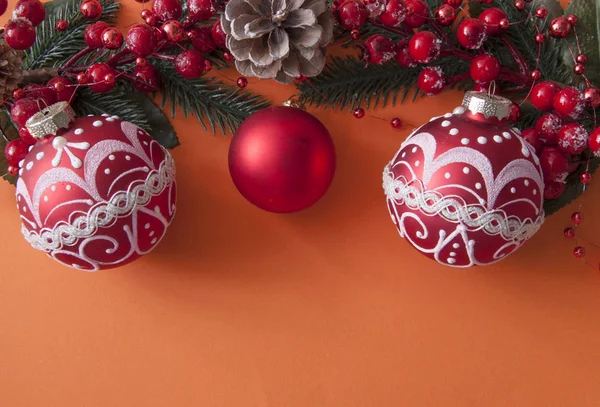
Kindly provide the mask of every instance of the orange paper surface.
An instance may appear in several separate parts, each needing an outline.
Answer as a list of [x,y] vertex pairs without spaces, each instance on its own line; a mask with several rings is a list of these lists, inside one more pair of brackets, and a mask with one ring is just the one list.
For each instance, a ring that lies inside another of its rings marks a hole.
[[[157,251],[125,268],[91,274],[65,268],[30,247],[21,235],[12,185],[0,183],[0,224],[3,234],[0,249],[0,407],[129,406],[275,407],[566,406],[600,406],[600,278],[597,270],[572,257],[573,242],[561,236],[572,212],[583,202],[584,221],[577,233],[585,239],[598,242],[597,181],[593,181],[586,197],[548,219],[540,232],[518,252],[494,266],[464,270],[442,267],[421,255],[400,238],[388,214],[381,185],[381,172],[413,127],[460,104],[461,93],[446,92],[437,97],[370,112],[360,121],[347,112],[310,109],[330,130],[338,152],[338,170],[330,191],[316,206],[295,215],[274,215],[251,206],[238,194],[228,175],[227,154],[230,139],[205,132],[194,119],[173,121],[183,145],[173,151],[178,167],[179,200],[177,217]],[[294,88],[250,78],[248,89],[267,95],[276,104],[294,93]],[[129,0],[123,3],[120,26],[136,21],[142,5]],[[388,121],[395,116],[410,124],[399,130],[392,129]],[[590,264],[598,264],[598,250],[586,244]],[[229,84],[239,76],[231,70],[223,72]]]

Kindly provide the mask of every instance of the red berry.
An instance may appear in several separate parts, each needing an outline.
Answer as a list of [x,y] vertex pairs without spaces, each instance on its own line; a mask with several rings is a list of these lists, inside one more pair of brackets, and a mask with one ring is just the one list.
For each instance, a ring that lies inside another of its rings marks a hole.
[[83,15],[87,18],[93,20],[98,19],[102,14],[102,7],[98,0],[84,0],[80,6],[80,10]]
[[32,116],[40,111],[43,106],[38,105],[37,101],[32,98],[27,97],[22,99],[17,100],[13,105],[11,109],[11,118],[14,123],[19,127],[25,126],[27,120]]
[[592,178],[592,174],[589,172],[583,172],[580,176],[580,181],[585,185],[589,184],[591,182]]
[[567,19],[572,26],[575,26],[578,22],[578,18],[577,16],[573,14],[569,14],[567,17]]
[[563,232],[565,237],[571,239],[575,237],[576,233],[575,228],[571,227],[566,227]]
[[488,8],[481,13],[478,18],[481,21],[485,24],[487,34],[490,36],[497,36],[501,35],[505,32],[508,27],[503,27],[506,23],[502,24],[503,21],[509,22],[508,21],[506,13],[498,8]]
[[395,57],[396,60],[400,66],[412,68],[417,66],[416,62],[410,55],[408,48],[408,43],[405,41],[401,41],[396,45],[395,52],[396,52]]
[[227,61],[233,61],[234,59],[233,55],[228,51],[224,51],[226,52],[223,52],[223,58]]
[[240,88],[244,88],[248,85],[248,81],[247,78],[243,77],[239,77],[236,82],[238,87]]
[[596,157],[600,157],[600,127],[598,127],[592,131],[589,138],[588,143],[589,147],[591,151],[594,155]]
[[549,181],[564,182],[569,173],[568,169],[569,165],[568,155],[557,147],[547,146],[542,149],[542,151],[539,156],[540,164],[546,182]]
[[539,7],[535,12],[535,14],[539,19],[547,17],[548,13],[547,9],[544,7]]
[[510,27],[511,24],[510,21],[506,18],[501,20],[500,21],[499,25],[501,29],[506,30]]
[[392,27],[400,25],[404,20],[406,16],[407,11],[403,0],[387,0],[385,6],[384,12],[380,15],[380,19],[383,24],[387,26],[392,26]]
[[110,73],[108,74],[106,74],[104,78],[104,82],[108,85],[113,85],[116,83],[116,79],[114,74]]
[[99,63],[91,66],[87,73],[87,78],[89,82],[89,87],[92,91],[100,93],[108,92],[114,88],[116,82],[107,83],[105,79],[108,74],[116,75],[115,69],[108,65],[103,63]]
[[463,0],[444,0],[444,4],[447,4],[453,7],[453,8],[457,8],[461,6],[463,2]]
[[545,114],[536,121],[535,128],[539,135],[542,140],[547,144],[556,144],[557,140],[558,132],[562,126],[562,122],[561,118],[554,114]]
[[150,55],[155,51],[157,44],[156,36],[153,29],[149,26],[140,24],[133,27],[127,33],[126,43],[129,50],[136,55],[140,57],[145,57]]
[[204,65],[204,71],[207,72],[211,70],[212,70],[212,65],[211,61],[207,60],[205,60]]
[[540,44],[544,43],[546,38],[544,34],[540,33],[536,35],[535,38],[536,43]]
[[19,162],[25,158],[29,150],[29,146],[20,139],[16,139],[11,141],[6,145],[4,154],[7,162],[13,166],[18,166]]
[[566,185],[564,182],[560,182],[549,180],[545,180],[544,185],[544,199],[555,199],[559,197],[563,194]]
[[365,114],[365,112],[363,108],[357,107],[353,112],[354,117],[358,119],[363,118]]
[[159,90],[161,81],[160,80],[160,74],[158,70],[151,64],[147,64],[143,66],[137,66],[134,71],[133,75],[137,80],[133,82],[133,86],[138,90],[142,92],[154,92]]
[[557,38],[563,38],[567,37],[570,32],[572,27],[571,24],[566,17],[557,17],[550,23],[549,32],[552,37]]
[[123,45],[124,39],[122,33],[117,29],[113,27],[109,27],[102,32],[101,36],[103,44],[105,48],[113,50],[118,49]]
[[348,0],[341,5],[338,9],[338,14],[340,23],[345,29],[349,30],[360,29],[365,23],[368,17],[368,11],[364,3],[360,1],[356,0]]
[[557,83],[550,81],[544,81],[535,85],[532,90],[530,97],[531,102],[538,110],[543,111],[548,111],[552,110],[554,97],[560,89],[559,85]]
[[585,72],[585,66],[582,64],[576,64],[574,68],[574,73],[578,75],[583,75]]
[[571,216],[571,220],[575,225],[579,225],[581,224],[583,220],[583,216],[581,212],[574,212]]
[[213,24],[211,32],[212,38],[217,47],[225,48],[226,46],[226,33],[223,31],[220,20],[218,20]]
[[576,57],[576,62],[582,64],[583,64],[587,63],[588,59],[586,55],[584,54],[578,54]]
[[571,122],[561,127],[558,133],[558,146],[564,151],[570,154],[575,155],[582,153],[586,148],[588,144],[589,133],[585,127],[580,124],[575,122]]
[[213,1],[215,0],[189,0],[188,2],[189,18],[193,21],[203,21],[208,20],[212,18],[216,15],[217,11],[214,6]]
[[143,9],[140,14],[141,18],[144,20],[145,20],[150,17],[154,17],[154,15],[152,11],[148,9]]
[[23,89],[26,97],[31,98],[37,101],[38,100],[40,101],[40,105],[43,107],[49,106],[56,103],[56,92],[49,88],[48,87],[36,84],[27,84]]
[[360,31],[356,29],[352,30],[351,29],[350,36],[353,40],[358,40],[360,37]]
[[392,127],[396,129],[401,127],[402,126],[402,122],[401,119],[397,118],[393,118],[390,123]]
[[479,49],[484,43],[487,37],[485,24],[480,20],[473,18],[469,18],[462,22],[459,26],[456,32],[456,37],[459,44],[468,49]]
[[423,68],[419,75],[417,84],[418,84],[419,89],[428,95],[435,95],[441,92],[445,88],[446,84],[446,78],[441,68],[436,66],[437,67],[427,67]]
[[451,6],[447,4],[443,4],[442,6],[438,8],[435,12],[435,18],[438,23],[442,26],[449,26],[453,24],[456,18],[455,9]]
[[514,4],[516,9],[521,11],[525,9],[525,2],[522,0],[515,0],[515,2]]
[[24,50],[29,48],[34,44],[36,37],[35,29],[31,23],[28,20],[21,18],[10,20],[5,27],[4,38],[7,44],[12,48],[18,50]]
[[540,137],[537,131],[533,128],[529,128],[522,131],[521,136],[524,140],[528,142],[535,150],[538,155],[540,153],[544,145],[544,141]]
[[152,7],[152,11],[155,18],[161,21],[174,20],[178,20],[181,16],[182,12],[182,8],[180,0],[155,0]]
[[145,19],[146,24],[153,27],[157,25],[158,23],[158,21],[156,17],[152,16],[149,17]]
[[194,48],[199,51],[203,53],[209,53],[217,48],[211,34],[211,28],[206,26],[202,27],[195,27],[193,30],[193,35],[191,41]]
[[24,18],[30,21],[33,26],[39,25],[44,19],[46,15],[44,5],[38,0],[19,0],[13,12],[13,18],[19,17]]
[[599,89],[595,87],[589,87],[591,88],[586,88],[584,91],[584,100],[587,107],[594,108],[600,107],[600,89]]
[[12,95],[15,100],[21,99],[21,98],[25,97],[25,94],[23,90],[24,89],[18,88],[14,90]]
[[535,70],[531,72],[531,79],[535,81],[539,80],[540,79],[542,75],[541,71],[537,70]]
[[379,34],[377,34],[369,37],[365,42],[362,49],[361,58],[363,60],[373,64],[381,64],[386,62],[395,56],[395,47],[393,41],[389,38]]
[[559,91],[555,96],[553,102],[553,108],[559,115],[565,118],[577,119],[584,110],[585,104],[583,93],[574,87],[566,87]]
[[148,62],[146,58],[141,57],[137,57],[135,62],[136,66],[140,67],[142,66],[146,66]]
[[20,138],[24,143],[28,145],[32,145],[36,143],[37,140],[34,138],[26,127],[20,127],[18,131]]
[[193,79],[201,76],[204,72],[204,59],[201,53],[195,50],[191,49],[182,52],[176,57],[175,64],[176,71],[182,76],[189,79]]
[[508,119],[509,122],[514,122],[518,121],[521,115],[521,111],[520,107],[516,103],[512,103],[510,110],[510,113]]
[[585,255],[585,248],[581,246],[578,246],[573,249],[573,253],[576,258],[583,258]]
[[104,30],[110,27],[106,22],[101,21],[94,23],[87,26],[84,32],[84,38],[88,46],[95,49],[103,48],[102,35]]
[[416,61],[420,63],[430,63],[439,57],[441,45],[441,40],[433,33],[429,31],[420,31],[412,36],[409,42],[409,46],[408,48],[410,56]]
[[65,20],[58,20],[56,23],[56,29],[59,31],[65,31],[68,27],[69,26],[67,21]]
[[470,74],[472,79],[477,82],[488,83],[492,81],[497,79],[500,73],[500,64],[498,60],[494,56],[487,54],[483,54],[476,57],[471,61],[470,68]]
[[18,167],[16,166],[10,165],[7,167],[7,171],[8,175],[15,176],[17,176],[19,171]]
[[488,92],[490,88],[490,84],[489,83],[485,83],[479,82],[480,83],[475,83],[473,87],[473,91],[480,92]]
[[88,83],[88,77],[86,73],[82,72],[77,75],[76,79],[78,83],[79,84],[83,85]]
[[173,20],[168,20],[161,26],[161,30],[166,40],[173,43],[178,42],[183,39],[184,33],[183,26],[179,21]]
[[405,0],[407,12],[406,16],[403,24],[411,28],[418,28],[422,26],[426,21],[429,17],[429,9],[427,5],[421,0]]

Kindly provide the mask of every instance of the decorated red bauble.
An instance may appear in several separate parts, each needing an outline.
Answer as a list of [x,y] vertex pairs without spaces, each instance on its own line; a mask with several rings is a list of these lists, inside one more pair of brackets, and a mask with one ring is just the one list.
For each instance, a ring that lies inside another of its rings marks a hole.
[[585,102],[583,93],[576,88],[572,87],[566,87],[556,93],[553,102],[553,108],[559,115],[565,118],[577,119],[581,114],[585,107]]
[[391,39],[381,34],[376,34],[369,37],[362,46],[360,59],[369,63],[376,64],[381,64],[387,62],[395,56],[395,45]]
[[299,108],[293,107],[278,106],[261,110],[245,120],[237,130],[231,142],[229,153],[229,170],[234,183],[241,194],[250,202],[260,208],[270,212],[285,213],[300,211],[311,206],[325,194],[332,182],[336,166],[336,158],[334,146],[331,136],[322,123],[313,116]]
[[108,115],[77,118],[70,122],[74,115],[65,102],[50,106],[47,114],[32,118],[28,124],[30,131],[39,138],[49,131],[53,134],[38,142],[25,158],[16,187],[16,197],[23,223],[22,233],[30,244],[64,265],[87,271],[112,268],[124,265],[151,251],[163,237],[174,216],[176,207],[175,166],[170,154],[141,128]]
[[550,24],[549,32],[552,37],[557,38],[563,38],[567,37],[571,30],[572,26],[566,17],[560,17],[555,18]]
[[596,157],[600,157],[600,127],[595,128],[590,134],[590,136],[588,142],[589,147],[591,151],[594,155]]
[[146,57],[150,55],[155,51],[157,44],[157,38],[153,29],[147,25],[139,24],[129,29],[126,39],[127,48],[136,55],[142,57]]
[[497,36],[501,35],[505,32],[508,27],[503,27],[502,21],[507,20],[507,14],[498,8],[489,8],[480,13],[478,19],[480,20],[485,24],[487,35],[492,36]]
[[381,22],[385,25],[394,27],[399,25],[403,22],[405,18],[407,13],[406,6],[403,0],[387,0],[385,4],[385,8],[383,12],[380,16]]
[[180,0],[155,0],[152,7],[153,16],[160,21],[177,20],[181,17],[182,13],[182,8]]
[[437,59],[440,53],[441,45],[441,40],[433,33],[429,31],[421,31],[414,34],[409,41],[409,54],[414,60],[420,63],[429,63]]
[[557,83],[550,81],[544,81],[536,84],[533,88],[531,92],[530,99],[531,103],[540,111],[548,111],[552,110],[553,106],[554,97],[560,89],[559,85]]
[[29,21],[23,18],[18,18],[16,19],[12,19],[6,24],[4,32],[4,38],[7,44],[12,48],[18,50],[25,50],[31,47],[35,41],[36,37],[35,29]]
[[589,134],[586,128],[582,125],[576,122],[572,122],[566,124],[561,127],[558,133],[558,147],[569,154],[576,155],[582,153],[588,145]]
[[495,263],[512,253],[537,232],[544,220],[543,201],[543,179],[538,159],[531,146],[521,138],[517,129],[512,129],[507,122],[511,104],[510,100],[478,92],[467,92],[462,106],[443,116],[433,119],[413,132],[401,146],[399,151],[386,168],[383,175],[383,184],[391,217],[401,236],[423,254],[444,265],[463,267]]
[[451,6],[447,4],[444,4],[438,8],[435,12],[435,18],[438,23],[442,26],[449,26],[453,24],[456,18],[456,14],[455,9]]
[[369,14],[365,5],[362,1],[354,0],[349,0],[344,2],[339,6],[338,11],[339,20],[341,25],[348,30],[360,29],[366,22]]
[[600,90],[596,87],[589,87],[584,90],[584,99],[586,106],[590,107],[591,108],[596,108],[600,107]]
[[418,77],[417,84],[420,90],[427,95],[435,95],[441,92],[445,87],[447,82],[446,77],[442,70],[439,66],[430,66],[422,69]]
[[563,123],[560,117],[554,114],[549,113],[542,116],[536,121],[535,128],[539,135],[542,140],[547,144],[556,144],[559,129],[561,128]]
[[30,21],[33,26],[39,25],[44,19],[46,15],[44,5],[38,0],[19,0],[13,12],[13,17],[17,17],[24,18]]
[[497,79],[500,73],[500,64],[497,58],[489,54],[481,54],[472,59],[470,66],[470,77],[476,82],[485,83],[489,83]]
[[564,182],[569,173],[569,158],[567,154],[557,147],[551,146],[545,146],[539,156],[539,157],[545,181],[549,181]]
[[480,49],[487,39],[486,28],[485,24],[481,21],[475,18],[470,18],[463,21],[456,30],[456,37],[459,44],[468,49]]
[[403,23],[406,26],[412,28],[419,28],[424,25],[424,24],[429,17],[429,10],[427,4],[422,0],[405,0],[406,7],[407,13]]
[[101,16],[103,11],[102,6],[98,0],[84,0],[80,6],[80,10],[83,15],[87,18],[92,20],[96,20]]

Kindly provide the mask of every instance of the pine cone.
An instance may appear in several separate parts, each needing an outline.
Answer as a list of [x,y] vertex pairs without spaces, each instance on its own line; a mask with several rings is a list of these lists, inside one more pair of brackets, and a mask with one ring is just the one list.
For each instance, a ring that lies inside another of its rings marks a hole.
[[12,96],[12,92],[17,88],[23,75],[22,62],[23,52],[15,50],[8,46],[6,42],[3,39],[0,43],[0,97],[2,101]]
[[298,76],[314,77],[321,72],[325,64],[326,48],[332,38],[334,20],[332,15],[327,9],[326,0],[230,0],[221,17],[221,24],[227,35],[227,47],[234,57],[237,70],[246,77],[271,78],[280,83],[288,83]]

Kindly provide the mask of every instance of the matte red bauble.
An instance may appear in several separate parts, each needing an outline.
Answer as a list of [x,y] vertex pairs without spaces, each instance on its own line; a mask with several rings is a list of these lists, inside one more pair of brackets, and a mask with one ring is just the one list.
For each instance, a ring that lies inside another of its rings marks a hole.
[[270,212],[285,213],[300,211],[311,206],[325,194],[332,182],[336,166],[336,158],[334,146],[331,136],[323,124],[312,115],[298,108],[279,106],[262,110],[254,114],[244,121],[237,130],[230,146],[229,155],[229,168],[232,179],[240,193],[250,202],[260,208]]
[[510,112],[511,100],[476,92],[467,92],[462,106],[443,116],[433,119],[413,132],[401,146],[399,151],[384,170],[383,181],[389,213],[401,236],[423,254],[444,265],[459,267],[490,264],[499,261],[519,248],[538,231],[544,219],[543,196],[544,185],[539,161],[532,147],[521,138],[517,129],[512,129],[506,120]]
[[[175,166],[170,154],[142,129],[133,124],[119,120],[116,116],[103,115],[78,118],[71,122],[68,129],[38,142],[25,158],[16,187],[16,197],[22,221],[22,233],[31,245],[64,265],[87,271],[112,268],[124,265],[151,251],[163,237],[175,214],[176,206]],[[51,106],[56,115],[56,105]]]

